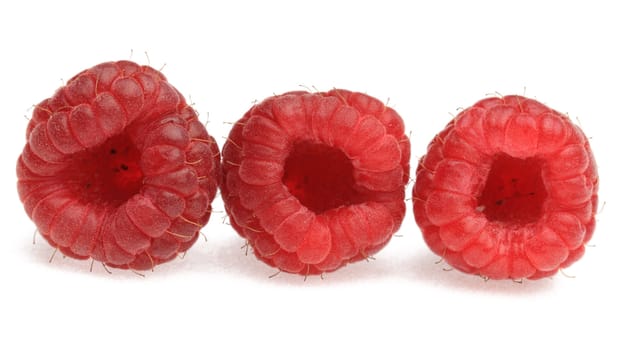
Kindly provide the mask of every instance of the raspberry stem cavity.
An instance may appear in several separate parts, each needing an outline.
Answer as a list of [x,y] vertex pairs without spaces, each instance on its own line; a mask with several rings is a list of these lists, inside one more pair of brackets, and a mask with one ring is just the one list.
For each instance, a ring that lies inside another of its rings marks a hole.
[[341,150],[322,144],[306,141],[302,141],[295,144],[285,163],[283,181],[288,189],[304,206],[318,214],[337,207],[360,203],[362,199],[359,192],[354,189],[353,167],[351,162]]
[[126,134],[121,134],[110,139],[100,146],[94,149],[89,149],[75,155],[71,163],[64,174],[58,176],[59,180],[76,185],[75,195],[80,197],[85,202],[91,202],[117,207],[139,192],[142,185],[143,175],[139,165],[140,153],[133,143]]
[[521,225],[537,221],[542,215],[547,194],[541,174],[543,161],[537,158],[530,158],[522,159],[512,157],[503,153],[494,157],[484,188],[478,198],[478,207],[483,208],[483,212],[489,221],[500,221],[506,224]]

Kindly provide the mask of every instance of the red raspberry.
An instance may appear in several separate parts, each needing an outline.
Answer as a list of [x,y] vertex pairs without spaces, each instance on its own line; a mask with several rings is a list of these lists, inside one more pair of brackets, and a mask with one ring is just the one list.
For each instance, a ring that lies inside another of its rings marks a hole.
[[451,265],[464,272],[477,274],[494,279],[536,279],[552,275],[576,261],[584,254],[585,246],[593,234],[597,207],[598,178],[596,164],[588,141],[582,131],[565,116],[534,100],[518,96],[507,96],[503,98],[488,98],[463,111],[440,132],[429,145],[427,154],[420,160],[413,192],[415,218],[429,247]]
[[132,62],[121,61],[100,64],[82,72],[71,79],[51,97],[37,105],[27,129],[27,143],[17,163],[18,191],[25,210],[45,239],[65,255],[79,259],[92,258],[113,267],[143,270],[172,259],[180,252],[184,252],[196,241],[200,229],[209,219],[211,202],[217,190],[217,174],[219,170],[219,152],[216,144],[199,121],[195,112],[161,73],[147,66],[139,66]]
[[316,274],[336,270],[347,263],[367,258],[385,246],[400,225],[405,213],[404,188],[409,176],[410,144],[405,134],[403,121],[395,111],[370,96],[343,90],[333,90],[325,93],[292,92],[269,98],[254,106],[235,124],[223,149],[223,171],[222,194],[232,225],[242,237],[246,238],[259,259],[283,271],[302,274]]

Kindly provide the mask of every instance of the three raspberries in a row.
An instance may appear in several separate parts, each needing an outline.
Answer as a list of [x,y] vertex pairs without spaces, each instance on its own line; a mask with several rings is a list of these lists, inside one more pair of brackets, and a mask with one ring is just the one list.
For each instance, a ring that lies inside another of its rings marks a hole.
[[[172,259],[192,246],[211,214],[211,203],[219,187],[233,228],[250,244],[257,258],[282,271],[307,275],[333,271],[351,262],[366,259],[381,250],[399,228],[406,213],[405,188],[409,180],[410,145],[402,118],[391,108],[365,94],[336,89],[325,93],[291,92],[268,98],[249,109],[234,125],[220,154],[217,144],[180,93],[157,70],[126,61],[103,63],[79,73],[35,108],[27,129],[27,142],[17,162],[18,192],[26,212],[44,238],[64,255],[79,259],[93,259],[115,268],[145,270]],[[595,161],[586,136],[566,116],[534,100],[518,96],[485,99],[462,111],[433,139],[417,167],[412,195],[414,216],[430,249],[458,270],[495,279],[535,279],[551,275],[581,258],[594,230],[597,207],[598,176]]]

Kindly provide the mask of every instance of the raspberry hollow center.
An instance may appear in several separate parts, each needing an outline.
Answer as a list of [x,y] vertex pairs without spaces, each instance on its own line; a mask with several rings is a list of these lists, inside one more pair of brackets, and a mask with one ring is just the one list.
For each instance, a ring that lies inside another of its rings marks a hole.
[[121,135],[111,138],[99,147],[85,151],[75,156],[66,176],[67,182],[73,185],[77,196],[88,202],[103,203],[118,206],[139,192],[142,185],[143,175],[139,166],[140,152],[126,135]]
[[536,158],[529,158],[523,159],[515,158],[505,154],[500,154],[495,158],[488,175],[484,189],[478,199],[478,209],[484,212],[488,220],[521,225],[537,221],[541,217],[543,210],[543,205],[547,197],[547,193],[541,173],[542,167],[542,161]]
[[349,158],[340,150],[323,144],[307,141],[303,141],[294,145],[293,149],[285,162],[283,181],[290,193],[296,197],[304,206],[318,214],[330,209],[362,202],[360,193],[354,189],[353,166]]

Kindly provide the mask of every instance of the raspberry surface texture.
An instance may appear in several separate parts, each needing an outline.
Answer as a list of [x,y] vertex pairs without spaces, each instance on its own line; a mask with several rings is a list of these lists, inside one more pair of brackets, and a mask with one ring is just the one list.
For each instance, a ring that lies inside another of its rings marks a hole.
[[78,259],[91,258],[112,267],[127,269],[145,270],[172,259],[192,246],[210,216],[210,204],[217,192],[220,158],[217,145],[183,97],[159,71],[127,61],[103,63],[83,71],[72,78],[50,98],[44,100],[36,106],[26,132],[27,143],[17,162],[18,192],[26,212],[36,225],[41,235],[64,255]]
[[221,189],[226,209],[233,227],[252,247],[257,258],[282,271],[307,275],[333,271],[348,263],[368,258],[384,247],[399,228],[405,214],[404,189],[409,177],[410,142],[404,132],[404,122],[396,112],[376,99],[365,94],[336,89],[325,93],[291,92],[268,98],[252,107],[233,127],[222,151],[223,178]]
[[564,115],[534,100],[519,96],[506,96],[502,98],[486,98],[458,114],[430,143],[416,170],[416,180],[413,190],[414,215],[426,242],[432,251],[458,270],[493,279],[537,279],[552,275],[581,258],[594,231],[598,199],[598,177],[596,163],[587,136]]

